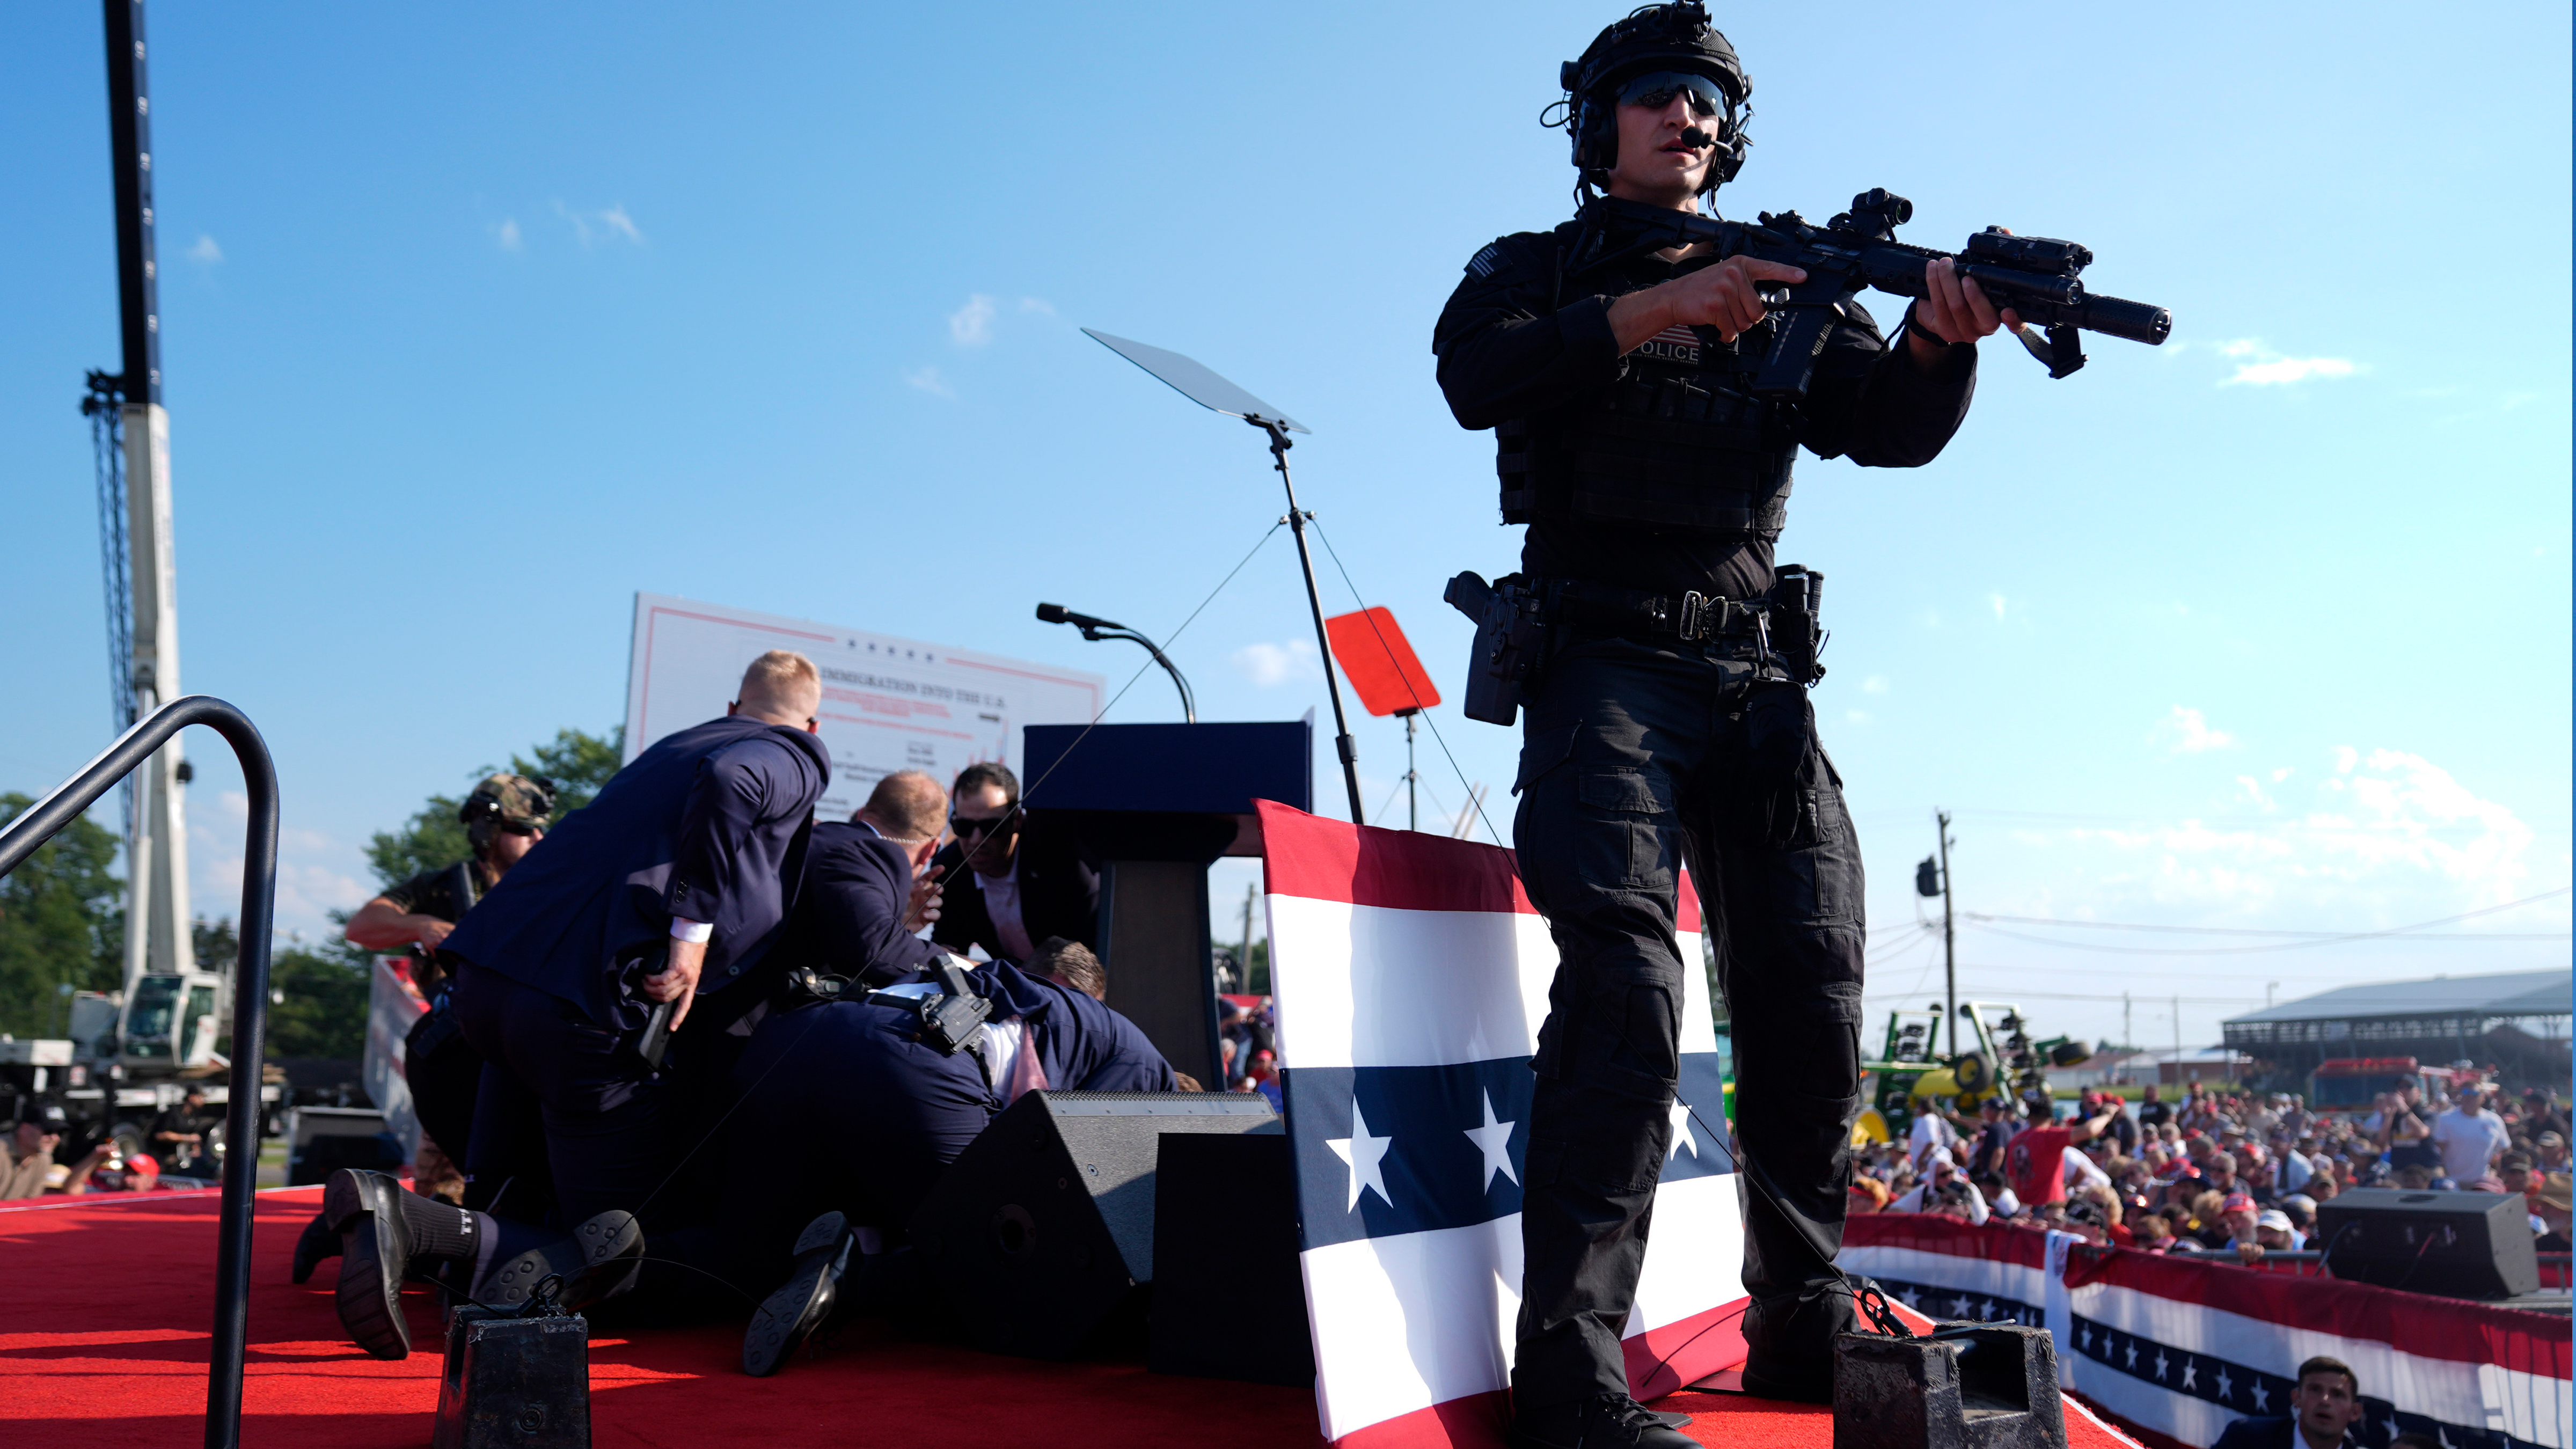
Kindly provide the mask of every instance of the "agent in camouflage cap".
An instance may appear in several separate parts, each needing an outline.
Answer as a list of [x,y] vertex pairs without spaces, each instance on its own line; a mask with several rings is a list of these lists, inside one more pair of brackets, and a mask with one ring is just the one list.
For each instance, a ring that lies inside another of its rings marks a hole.
[[478,855],[490,857],[495,836],[501,833],[525,837],[534,836],[546,828],[555,805],[556,787],[550,780],[504,772],[491,775],[479,784],[461,806],[458,819],[468,827],[469,840]]

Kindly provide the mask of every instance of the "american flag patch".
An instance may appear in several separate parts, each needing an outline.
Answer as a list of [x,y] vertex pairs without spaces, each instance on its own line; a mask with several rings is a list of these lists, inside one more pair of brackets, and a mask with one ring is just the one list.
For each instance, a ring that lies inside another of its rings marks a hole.
[[1499,255],[1496,245],[1489,244],[1471,258],[1466,269],[1479,278],[1490,277],[1499,261]]
[[1638,346],[1638,352],[1648,356],[1696,367],[1701,361],[1702,346],[1700,338],[1690,327],[1677,324],[1661,331]]

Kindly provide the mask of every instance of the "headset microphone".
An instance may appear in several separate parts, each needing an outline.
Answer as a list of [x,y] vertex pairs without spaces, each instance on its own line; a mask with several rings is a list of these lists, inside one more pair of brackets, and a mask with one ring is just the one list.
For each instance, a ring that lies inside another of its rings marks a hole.
[[1714,146],[1718,144],[1718,137],[1693,127],[1684,130],[1678,138],[1683,144],[1693,147]]

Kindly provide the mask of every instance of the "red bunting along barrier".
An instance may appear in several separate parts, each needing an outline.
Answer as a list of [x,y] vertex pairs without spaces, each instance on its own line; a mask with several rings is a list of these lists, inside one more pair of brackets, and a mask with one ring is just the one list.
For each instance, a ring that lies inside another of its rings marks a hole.
[[2074,1235],[1913,1214],[1877,1214],[1850,1220],[1841,1265],[1876,1280],[1894,1297],[1938,1318],[2007,1318],[2052,1330],[2063,1386],[2156,1449],[2207,1449],[2235,1419],[2286,1415],[2299,1363],[2327,1355],[2353,1367],[2368,1416],[2352,1435],[2360,1449],[2381,1449],[2400,1433],[2423,1433],[2451,1449],[2576,1449],[2576,1413],[2571,1413],[2571,1327],[2569,1317],[2385,1289],[2341,1280],[2251,1271],[2230,1261],[2089,1246]]

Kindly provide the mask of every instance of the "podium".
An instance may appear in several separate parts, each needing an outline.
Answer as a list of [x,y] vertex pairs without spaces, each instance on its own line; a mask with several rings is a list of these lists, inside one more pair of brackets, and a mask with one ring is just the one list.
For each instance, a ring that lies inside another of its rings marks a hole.
[[1207,886],[1207,868],[1221,856],[1259,856],[1260,833],[1252,802],[1263,798],[1311,811],[1313,743],[1310,722],[1280,722],[1026,726],[1022,770],[1030,821],[1067,831],[1100,871],[1099,946],[1108,979],[1107,1004],[1133,1021],[1171,1064],[1213,1090],[1223,1090]]

